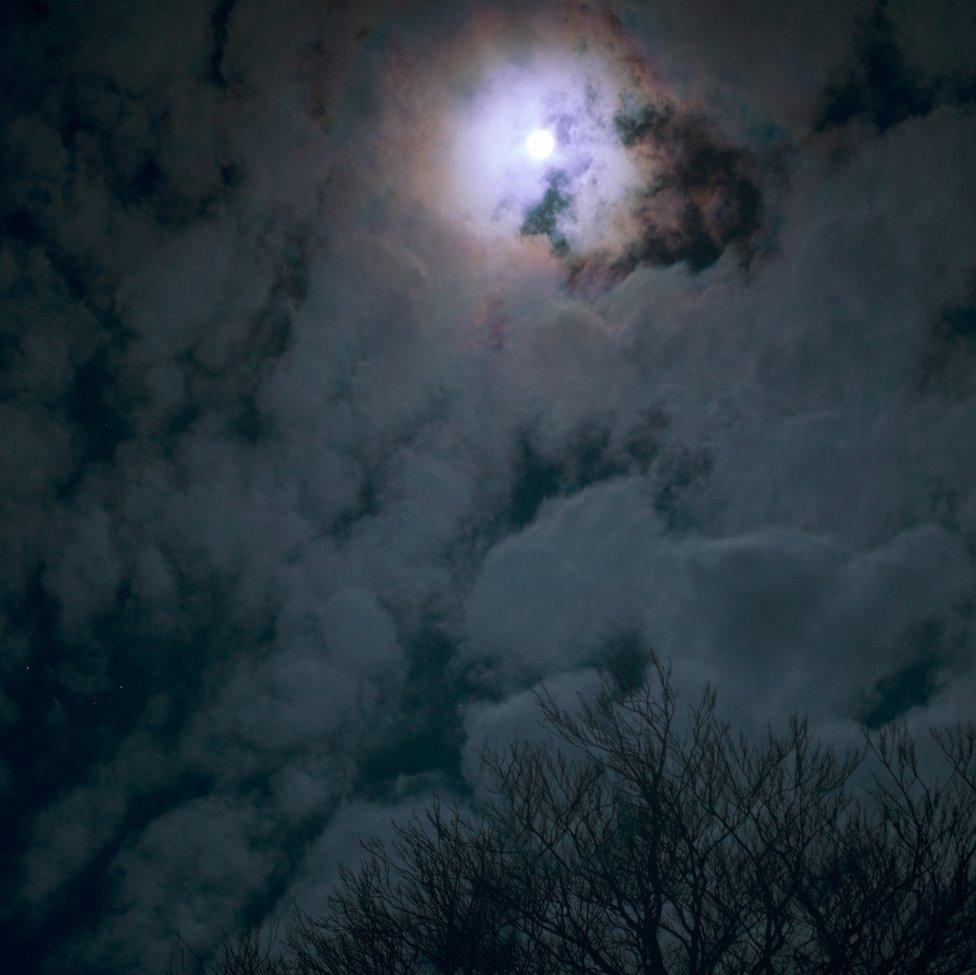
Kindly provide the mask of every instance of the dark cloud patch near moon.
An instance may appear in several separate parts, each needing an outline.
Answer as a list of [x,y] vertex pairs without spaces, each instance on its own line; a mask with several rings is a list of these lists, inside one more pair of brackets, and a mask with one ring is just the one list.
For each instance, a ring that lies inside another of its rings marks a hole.
[[541,200],[526,213],[520,229],[520,234],[527,237],[536,236],[544,236],[549,239],[553,255],[559,257],[566,256],[570,248],[565,236],[559,229],[558,218],[571,208],[572,198],[566,190],[568,181],[564,172],[556,170],[551,173],[547,180],[548,186]]
[[685,262],[691,272],[701,272],[715,263],[728,246],[735,248],[744,264],[755,254],[755,242],[761,228],[763,202],[755,162],[748,151],[718,141],[703,119],[667,108],[646,107],[633,114],[622,113],[614,120],[624,145],[648,152],[660,167],[638,210],[644,229],[643,236],[614,270],[617,275],[640,264],[670,265]]
[[548,237],[553,254],[565,262],[570,291],[595,294],[621,282],[639,266],[666,267],[682,263],[694,275],[714,265],[728,249],[733,249],[741,265],[748,266],[756,255],[764,217],[764,197],[756,157],[747,149],[724,142],[702,115],[667,102],[618,111],[613,120],[616,138],[650,171],[649,182],[633,194],[629,209],[633,230],[622,244],[609,253],[599,251],[591,253],[572,248],[559,222],[573,208],[572,190],[564,172],[552,171],[543,198],[524,214],[521,235]]

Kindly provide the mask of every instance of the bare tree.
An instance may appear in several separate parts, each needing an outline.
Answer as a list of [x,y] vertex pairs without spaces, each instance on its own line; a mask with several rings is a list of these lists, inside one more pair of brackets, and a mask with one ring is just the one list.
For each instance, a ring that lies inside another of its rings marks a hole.
[[[667,973],[976,973],[976,730],[971,725],[932,733],[943,763],[940,775],[922,774],[913,743],[903,727],[866,738],[862,749],[841,756],[811,740],[806,722],[796,717],[782,734],[770,730],[758,741],[735,735],[716,713],[714,693],[707,690],[691,708],[679,710],[668,667],[651,655],[643,669],[610,667],[595,698],[570,711],[540,693],[541,717],[560,745],[518,743],[505,753],[485,753],[488,796],[465,812],[433,802],[424,813],[399,824],[393,842],[368,841],[366,863],[357,871],[345,870],[323,918],[299,917],[288,938],[287,972],[321,975],[565,975],[663,975]],[[267,970],[223,967],[219,975]],[[870,773],[859,786],[856,770]]]
[[287,975],[292,970],[287,960],[277,949],[279,928],[276,921],[265,931],[248,928],[239,933],[236,937],[223,939],[218,947],[215,958],[209,959],[203,954],[193,948],[178,931],[170,954],[169,975]]

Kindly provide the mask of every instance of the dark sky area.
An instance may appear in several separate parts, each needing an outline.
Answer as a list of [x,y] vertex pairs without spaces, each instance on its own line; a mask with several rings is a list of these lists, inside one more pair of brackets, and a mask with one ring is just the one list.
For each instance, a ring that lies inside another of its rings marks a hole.
[[[5,2],[0,23],[0,970],[95,975],[163,972],[174,931],[204,950],[236,927],[323,906],[341,860],[355,860],[358,835],[380,832],[436,789],[463,801],[477,782],[479,747],[534,730],[533,688],[543,680],[561,701],[589,691],[614,639],[635,635],[672,660],[679,687],[717,686],[722,710],[748,730],[804,709],[818,734],[840,744],[902,716],[914,727],[972,716],[976,686],[976,6],[967,2],[624,0],[603,2],[195,0]],[[530,158],[524,140],[538,127],[556,138],[551,159]]]

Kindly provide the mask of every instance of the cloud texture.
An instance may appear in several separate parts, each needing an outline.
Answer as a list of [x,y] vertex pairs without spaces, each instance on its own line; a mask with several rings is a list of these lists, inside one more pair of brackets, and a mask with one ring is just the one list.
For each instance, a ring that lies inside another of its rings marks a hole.
[[[805,5],[688,3],[581,5],[237,2],[186,3],[12,4],[2,15],[0,139],[0,541],[0,709],[4,948],[15,971],[100,972],[160,971],[175,929],[205,950],[232,927],[319,902],[361,831],[380,831],[437,785],[463,796],[477,785],[477,746],[532,727],[527,691],[544,679],[568,699],[589,687],[611,639],[636,632],[672,660],[685,688],[714,681],[725,709],[754,727],[800,708],[837,740],[902,715],[917,725],[971,715],[975,686],[973,627],[976,544],[976,124],[968,6]],[[568,148],[560,170],[520,170],[477,125],[486,110],[507,139],[532,102]]]

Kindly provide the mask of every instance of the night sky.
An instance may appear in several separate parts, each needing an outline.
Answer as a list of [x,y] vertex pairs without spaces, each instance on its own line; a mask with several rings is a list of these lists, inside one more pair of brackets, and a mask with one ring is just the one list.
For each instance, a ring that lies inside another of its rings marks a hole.
[[[591,691],[612,645],[636,638],[672,661],[680,688],[717,687],[721,711],[747,731],[805,710],[817,735],[843,745],[899,717],[915,728],[972,716],[976,689],[976,7],[970,3],[663,0],[592,2],[200,0],[5,2],[0,18],[0,966],[6,973],[161,973],[176,931],[203,951],[240,926],[323,908],[341,862],[356,862],[358,835],[388,834],[391,819],[427,802],[433,789],[463,802],[478,782],[481,745],[537,733],[532,691],[543,680],[561,702]],[[536,160],[525,141],[538,128],[554,136],[554,153]]]

